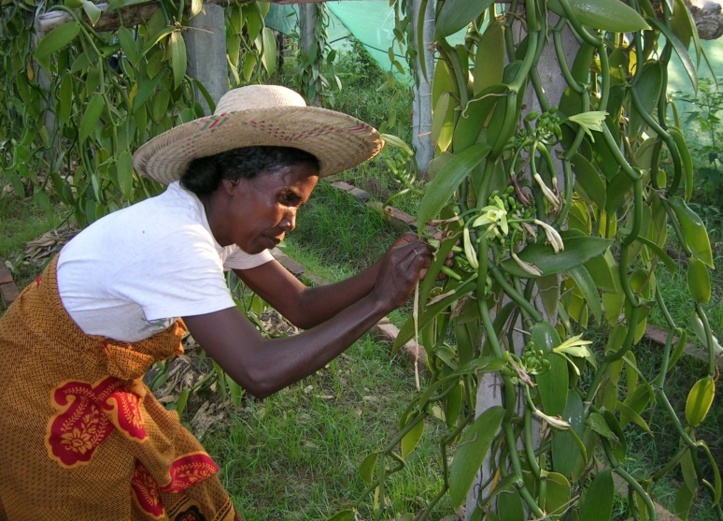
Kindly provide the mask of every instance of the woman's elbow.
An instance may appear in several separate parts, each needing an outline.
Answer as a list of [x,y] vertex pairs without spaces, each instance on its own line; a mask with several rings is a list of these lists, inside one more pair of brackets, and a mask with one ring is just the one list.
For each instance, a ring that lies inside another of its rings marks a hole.
[[247,374],[239,378],[234,378],[234,381],[243,388],[245,392],[257,399],[265,399],[279,390],[279,387],[262,372],[258,374]]

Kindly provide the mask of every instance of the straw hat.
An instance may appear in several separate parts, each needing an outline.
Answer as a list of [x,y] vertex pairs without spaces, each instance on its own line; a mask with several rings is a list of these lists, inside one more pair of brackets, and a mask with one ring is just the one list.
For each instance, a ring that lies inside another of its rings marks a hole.
[[140,174],[164,184],[181,178],[191,160],[246,146],[275,146],[294,147],[312,154],[319,160],[321,178],[357,165],[376,155],[384,145],[377,129],[349,115],[326,109],[308,106],[299,94],[285,87],[273,85],[250,85],[229,91],[219,101],[213,115],[200,118],[173,128],[157,136],[139,148],[133,158],[134,169]]

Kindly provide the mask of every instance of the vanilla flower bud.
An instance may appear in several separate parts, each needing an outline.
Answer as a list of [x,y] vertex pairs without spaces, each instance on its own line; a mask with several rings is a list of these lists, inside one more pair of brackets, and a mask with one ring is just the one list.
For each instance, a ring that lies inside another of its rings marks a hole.
[[471,268],[475,269],[475,270],[479,268],[479,264],[477,255],[476,250],[471,240],[469,228],[465,227],[463,229],[463,244],[465,256]]
[[546,422],[550,425],[554,427],[559,429],[566,430],[570,428],[570,424],[558,417],[553,417],[548,415],[537,409],[534,410],[534,415],[538,417]]
[[533,219],[535,224],[542,227],[545,232],[548,241],[552,246],[555,254],[559,253],[560,251],[564,250],[564,244],[561,236],[555,228],[548,224],[544,222],[537,219]]
[[537,268],[534,264],[526,262],[519,258],[517,254],[511,251],[511,256],[520,267],[524,271],[530,275],[536,277],[542,276],[542,271]]
[[534,174],[534,178],[537,183],[540,187],[542,191],[543,195],[550,203],[555,209],[559,208],[561,203],[559,199],[555,193],[546,185],[544,181],[538,173]]

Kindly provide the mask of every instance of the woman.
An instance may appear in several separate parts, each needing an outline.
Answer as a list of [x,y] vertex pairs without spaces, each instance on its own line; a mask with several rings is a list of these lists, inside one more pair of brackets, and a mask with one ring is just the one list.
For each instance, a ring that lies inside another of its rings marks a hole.
[[[381,138],[373,128],[345,114],[307,106],[298,94],[279,86],[250,86],[230,91],[219,101],[215,114],[176,127],[143,145],[133,157],[136,172],[169,186],[165,193],[104,217],[73,238],[0,319],[0,451],[0,519],[107,520],[149,519],[220,520],[240,519],[215,475],[218,468],[193,436],[181,426],[176,414],[165,410],[142,383],[143,373],[157,360],[180,353],[180,339],[188,330],[203,349],[236,381],[254,396],[265,397],[315,372],[345,350],[384,315],[404,303],[432,257],[429,245],[404,235],[377,263],[354,277],[336,284],[307,289],[268,253],[295,227],[297,211],[308,199],[319,178],[344,170],[373,156],[382,148]],[[289,338],[265,339],[236,307],[224,280],[226,269],[233,269],[248,286],[297,326],[307,330]]]

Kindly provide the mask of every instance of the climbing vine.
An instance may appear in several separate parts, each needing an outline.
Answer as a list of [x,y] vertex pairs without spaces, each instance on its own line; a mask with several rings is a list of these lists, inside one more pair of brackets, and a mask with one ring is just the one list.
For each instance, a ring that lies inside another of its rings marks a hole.
[[[153,14],[143,23],[130,27],[119,26],[102,32],[93,29],[102,16],[122,12],[123,8],[138,2],[118,0],[109,3],[104,13],[89,0],[71,0],[40,3],[32,0],[2,4],[0,36],[0,54],[5,78],[0,93],[0,178],[20,193],[30,192],[43,207],[50,208],[49,188],[72,212],[80,227],[118,208],[156,193],[159,187],[135,174],[132,167],[132,152],[145,141],[177,124],[204,115],[201,97],[213,109],[214,103],[200,80],[188,77],[185,35],[189,29],[188,20],[200,12],[203,2],[176,3],[160,0]],[[263,81],[276,67],[275,38],[263,24],[269,3],[246,2],[232,5],[225,9],[230,86]],[[34,27],[39,17],[50,12],[65,14],[68,20],[44,34],[36,34]]]
[[[694,24],[683,1],[615,0],[523,0],[507,2],[449,0],[437,3],[432,137],[437,150],[417,219],[420,231],[431,223],[444,231],[434,263],[420,290],[417,312],[402,329],[396,347],[415,337],[424,347],[430,378],[399,420],[399,434],[384,447],[366,457],[360,468],[375,519],[426,519],[444,497],[456,508],[466,506],[466,519],[574,519],[611,520],[618,479],[627,519],[656,519],[655,486],[671,472],[682,476],[673,513],[686,520],[693,503],[704,496],[722,520],[720,464],[697,431],[713,404],[721,349],[704,310],[711,297],[710,271],[715,266],[706,228],[688,203],[695,183],[692,161],[674,106],[667,95],[667,67],[675,53],[695,87],[697,64],[706,62]],[[385,497],[387,480],[404,466],[431,422],[441,426],[439,462],[445,477],[439,490],[417,515],[391,512]],[[669,418],[679,438],[679,450],[658,467],[633,476],[625,466],[630,436],[651,432],[650,424],[658,414]],[[689,294],[695,308],[688,325],[675,322],[656,284],[656,272],[676,269],[664,246],[671,232],[686,253]],[[690,339],[705,350],[708,362],[689,392],[683,411],[672,407],[665,381]],[[657,307],[665,318],[668,334],[652,379],[640,372],[636,359],[651,310]],[[443,285],[434,281],[450,251],[455,251],[455,264]],[[605,333],[606,342],[593,342],[589,333],[592,328]],[[355,508],[338,513],[333,520],[354,519]],[[409,2],[396,1],[401,13],[408,13]],[[406,19],[398,29],[423,22]],[[463,43],[450,43],[460,30]],[[366,493],[355,506],[365,505]]]

